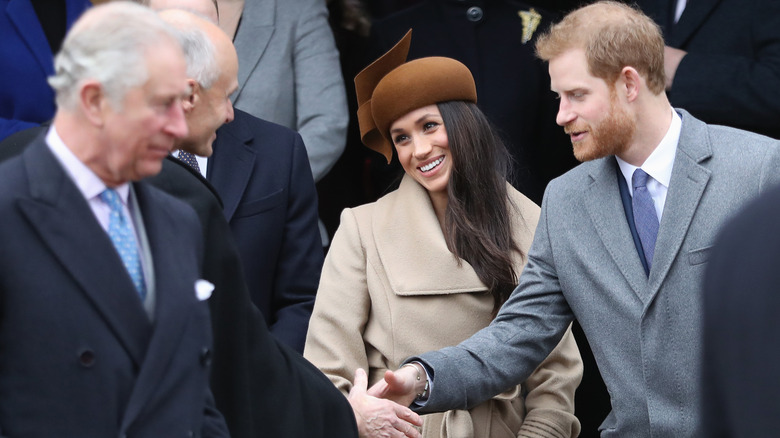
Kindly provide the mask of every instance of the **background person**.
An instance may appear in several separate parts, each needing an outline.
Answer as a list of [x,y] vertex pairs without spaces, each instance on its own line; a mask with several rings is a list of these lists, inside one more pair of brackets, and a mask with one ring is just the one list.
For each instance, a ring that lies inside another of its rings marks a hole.
[[185,61],[173,31],[148,9],[125,2],[92,8],[73,25],[56,59],[52,83],[59,104],[52,127],[20,155],[0,165],[0,180],[5,188],[0,196],[1,237],[5,243],[0,249],[0,295],[4,298],[0,339],[0,436],[177,436],[229,437],[223,418],[216,409],[208,384],[212,338],[208,304],[211,288],[199,279],[204,247],[196,214],[188,205],[139,180],[158,173],[175,140],[188,133],[180,104],[186,93]]

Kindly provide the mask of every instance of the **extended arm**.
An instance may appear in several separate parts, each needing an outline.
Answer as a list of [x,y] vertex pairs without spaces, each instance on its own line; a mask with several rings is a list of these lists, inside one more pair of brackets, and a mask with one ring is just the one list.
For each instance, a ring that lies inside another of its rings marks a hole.
[[427,403],[418,412],[435,412],[453,409],[468,409],[525,380],[549,354],[564,334],[573,318],[571,311],[561,291],[556,272],[550,239],[548,234],[546,209],[543,202],[541,218],[529,254],[529,262],[521,276],[519,285],[491,324],[457,346],[423,354],[410,360],[420,360],[430,371],[434,385]]

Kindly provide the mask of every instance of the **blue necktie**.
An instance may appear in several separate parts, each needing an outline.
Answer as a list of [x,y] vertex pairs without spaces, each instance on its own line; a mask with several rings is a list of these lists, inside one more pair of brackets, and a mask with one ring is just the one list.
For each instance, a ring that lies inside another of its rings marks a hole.
[[633,195],[632,200],[632,204],[635,226],[641,242],[648,269],[650,269],[652,265],[655,244],[659,228],[659,224],[653,201],[648,191],[646,186],[649,175],[639,168],[635,170],[632,177]]
[[177,158],[194,169],[196,172],[200,173],[199,165],[194,154],[187,152],[183,150],[179,150]]
[[107,232],[119,255],[141,299],[145,300],[146,290],[142,268],[141,265],[135,235],[124,212],[118,193],[113,189],[108,188],[100,194],[100,198],[110,207],[110,213],[109,224]]

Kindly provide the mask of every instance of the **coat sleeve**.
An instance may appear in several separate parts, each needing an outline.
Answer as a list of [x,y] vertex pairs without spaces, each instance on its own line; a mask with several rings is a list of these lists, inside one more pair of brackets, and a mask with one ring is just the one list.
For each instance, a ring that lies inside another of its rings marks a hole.
[[[537,437],[565,438],[578,436],[581,428],[578,420],[574,414],[574,401],[575,391],[582,380],[583,372],[583,362],[570,325],[562,339],[550,354],[522,384],[525,395],[526,416],[517,436],[526,438]],[[534,231],[538,225],[540,209],[526,201],[520,211],[530,232]]]
[[295,128],[301,135],[307,148],[314,180],[319,181],[331,169],[345,149],[347,125],[349,121],[344,82],[342,77],[339,56],[333,35],[328,23],[325,2],[321,0],[300,0],[299,19],[296,27],[294,57],[296,124]]
[[303,356],[317,366],[345,395],[351,389],[354,373],[357,368],[363,368],[368,372],[368,359],[362,335],[368,319],[371,307],[366,274],[367,264],[356,220],[352,210],[347,209],[342,213],[340,227],[335,234],[329,252],[325,259],[312,317],[310,322]]

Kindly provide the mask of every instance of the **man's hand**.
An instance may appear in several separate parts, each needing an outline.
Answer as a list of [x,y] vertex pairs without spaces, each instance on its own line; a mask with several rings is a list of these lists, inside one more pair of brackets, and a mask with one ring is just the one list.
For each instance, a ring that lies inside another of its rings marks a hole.
[[415,399],[418,394],[422,393],[424,387],[427,379],[426,373],[422,370],[420,365],[413,365],[409,366],[403,366],[399,369],[395,371],[388,370],[385,374],[384,379],[376,383],[368,390],[368,394],[375,397],[391,400],[403,406],[409,406]]
[[674,78],[679,64],[687,52],[685,51],[668,46],[665,46],[664,51],[664,70],[666,82],[665,87],[667,91],[671,89]]
[[373,396],[367,392],[367,375],[363,369],[358,369],[355,374],[354,385],[348,396],[348,400],[354,412],[358,427],[360,438],[385,438],[396,437],[421,438],[421,433],[413,426],[422,426],[422,419],[415,413],[406,407],[389,400],[384,400]]

